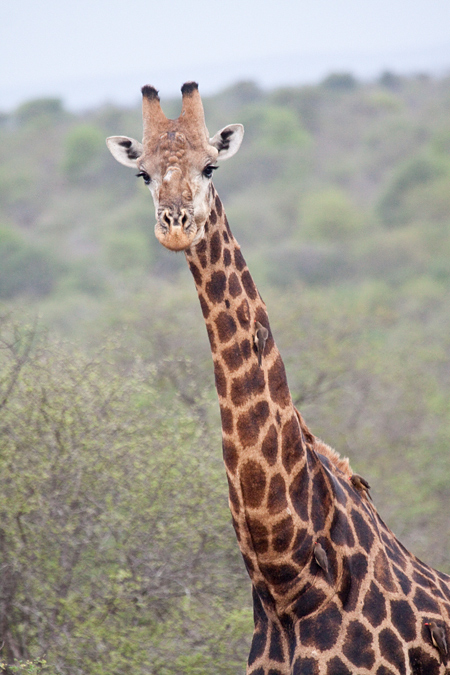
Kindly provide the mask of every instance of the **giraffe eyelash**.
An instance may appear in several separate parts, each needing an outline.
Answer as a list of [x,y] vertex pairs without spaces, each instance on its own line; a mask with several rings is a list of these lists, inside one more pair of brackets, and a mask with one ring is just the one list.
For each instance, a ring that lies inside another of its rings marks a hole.
[[135,175],[137,176],[135,177],[142,177],[146,185],[149,185],[151,181],[151,179],[150,175],[146,172],[145,171],[141,171]]
[[208,165],[203,169],[202,174],[205,178],[211,178],[213,174],[213,171],[218,169],[220,167],[213,165]]

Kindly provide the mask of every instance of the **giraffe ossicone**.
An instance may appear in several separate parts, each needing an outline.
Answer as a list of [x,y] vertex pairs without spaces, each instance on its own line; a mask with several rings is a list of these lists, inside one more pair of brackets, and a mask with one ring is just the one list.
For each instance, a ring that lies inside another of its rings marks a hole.
[[[243,125],[229,124],[209,139],[197,83],[189,82],[182,86],[182,112],[176,121],[165,118],[156,89],[148,85],[143,88],[143,141],[117,135],[106,140],[110,151],[119,162],[138,171],[152,193],[156,214],[155,235],[164,246],[175,251],[183,250],[194,279],[212,351],[216,387],[220,406],[223,440],[223,455],[229,486],[229,503],[238,543],[252,583],[255,629],[247,667],[247,675],[348,675],[367,673],[374,675],[436,675],[446,673],[447,650],[436,648],[436,635],[446,646],[449,640],[450,604],[450,577],[427,566],[402,546],[366,497],[366,481],[353,480],[349,462],[312,434],[292,402],[283,362],[271,332],[266,307],[254,283],[237,242],[233,237],[221,202],[211,180],[217,163],[234,155],[243,138]],[[434,623],[444,632],[432,633],[428,627]]]

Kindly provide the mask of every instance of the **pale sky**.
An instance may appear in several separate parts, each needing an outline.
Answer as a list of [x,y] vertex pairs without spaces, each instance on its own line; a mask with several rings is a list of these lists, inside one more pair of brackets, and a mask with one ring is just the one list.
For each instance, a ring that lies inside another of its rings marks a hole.
[[202,93],[212,93],[241,79],[251,79],[266,87],[281,84],[300,84],[319,80],[330,72],[347,70],[362,78],[374,77],[385,69],[406,73],[419,72],[450,73],[450,0],[278,0],[274,2],[258,0],[90,0],[3,0],[0,5],[0,110],[8,110],[24,100],[39,96],[61,96],[69,106],[76,108],[95,106],[106,101],[131,104],[139,100],[140,87],[146,83],[154,84],[164,96],[174,94],[185,80],[198,80]]

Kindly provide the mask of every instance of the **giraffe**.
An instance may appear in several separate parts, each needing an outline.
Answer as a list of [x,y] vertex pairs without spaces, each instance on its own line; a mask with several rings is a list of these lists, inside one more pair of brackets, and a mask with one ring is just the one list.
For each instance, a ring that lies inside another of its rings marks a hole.
[[170,250],[183,251],[194,279],[210,343],[221,416],[224,461],[229,487],[229,504],[238,543],[251,581],[255,627],[247,667],[247,675],[347,675],[367,673],[375,675],[437,675],[446,672],[447,654],[441,654],[433,642],[428,624],[435,622],[449,643],[450,577],[431,568],[407,551],[383,522],[365,491],[355,487],[349,461],[313,435],[291,401],[284,365],[271,331],[266,307],[254,283],[211,179],[216,163],[234,156],[243,138],[243,125],[231,124],[209,138],[197,83],[189,82],[182,85],[182,112],[176,121],[165,118],[157,91],[150,84],[143,87],[143,143],[122,135],[106,139],[110,151],[119,162],[138,171],[153,195],[156,215],[155,235]]

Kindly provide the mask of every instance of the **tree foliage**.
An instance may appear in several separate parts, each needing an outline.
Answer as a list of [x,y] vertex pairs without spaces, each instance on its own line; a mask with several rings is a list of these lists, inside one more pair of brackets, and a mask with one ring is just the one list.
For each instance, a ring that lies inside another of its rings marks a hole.
[[[275,244],[294,250],[307,240],[309,259],[342,262],[319,265],[313,277],[303,273],[295,255],[283,257],[282,284],[308,279],[326,286],[341,281],[343,269],[354,281],[378,277],[377,267],[367,266],[367,260],[374,260],[381,240],[391,253],[390,280],[396,284],[400,268],[403,277],[414,278],[417,265],[406,234],[401,242],[394,229],[419,228],[425,249],[430,227],[440,227],[441,252],[427,251],[440,259],[436,266],[442,278],[450,246],[448,206],[449,177],[447,105],[450,87],[448,78],[401,77],[387,71],[374,83],[357,82],[350,73],[331,73],[319,86],[287,87],[265,92],[251,82],[240,83],[204,101],[209,129],[216,130],[231,120],[244,122],[246,132],[243,146],[232,162],[222,164],[216,175],[216,183],[237,236],[270,271]],[[85,287],[80,258],[88,262],[98,281],[89,287],[116,292],[115,281],[120,276],[123,284],[142,282],[147,274],[175,279],[182,265],[174,256],[171,261],[155,243],[152,232],[154,217],[147,190],[110,157],[103,140],[109,135],[125,133],[139,138],[142,131],[140,108],[129,110],[107,106],[83,114],[69,115],[59,100],[47,99],[26,102],[5,119],[0,129],[0,222],[17,230],[28,245],[39,245],[65,264],[53,270],[56,280],[40,292],[49,296],[57,288]],[[179,115],[179,101],[162,101],[168,116]],[[19,284],[13,295],[23,294]],[[324,258],[323,241],[329,246]],[[364,231],[365,246],[358,235]],[[271,283],[278,279],[270,272]]]
[[[213,383],[210,352],[198,302],[185,260],[154,243],[152,199],[143,185],[109,156],[103,137],[120,133],[141,137],[141,111],[109,107],[71,116],[57,100],[29,101],[13,113],[0,116],[0,296],[2,303],[0,330],[0,615],[1,670],[6,673],[85,675],[129,672],[169,675],[242,672],[253,627],[249,585],[230,524],[220,447],[220,421]],[[449,471],[450,325],[449,79],[403,78],[387,71],[374,83],[360,83],[344,73],[332,75],[318,86],[282,88],[267,92],[250,82],[240,83],[204,100],[208,126],[212,132],[231,122],[244,122],[247,131],[241,151],[216,172],[215,181],[236,236],[268,307],[272,328],[285,361],[293,397],[313,432],[350,458],[353,468],[369,478],[378,511],[409,549],[433,565],[449,573],[448,475]],[[169,117],[179,115],[179,100],[162,103]]]
[[[221,671],[234,673],[244,661],[251,621],[245,589],[236,608],[236,587],[243,575],[230,529],[222,470],[212,441],[218,441],[218,431],[213,432],[175,395],[168,410],[155,386],[155,368],[135,356],[123,371],[117,358],[118,343],[111,341],[94,357],[88,357],[71,344],[41,338],[21,363],[20,354],[26,337],[18,337],[14,347],[0,351],[7,393],[1,413],[1,443],[0,468],[2,500],[0,538],[1,561],[0,592],[3,652],[8,660],[46,657],[56,672],[122,673],[125,668],[144,673],[185,673],[221,664]],[[4,345],[12,341],[8,334],[18,329],[3,324]],[[228,647],[214,644],[220,634]]]

